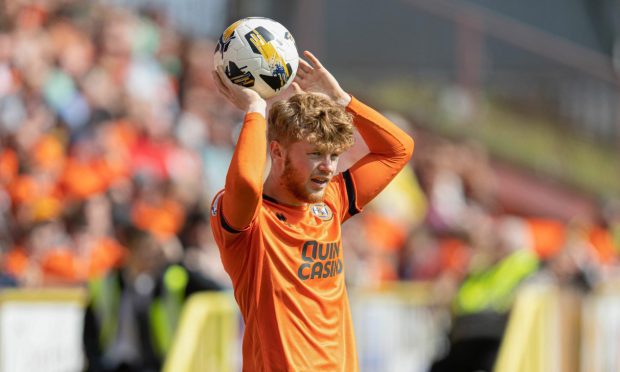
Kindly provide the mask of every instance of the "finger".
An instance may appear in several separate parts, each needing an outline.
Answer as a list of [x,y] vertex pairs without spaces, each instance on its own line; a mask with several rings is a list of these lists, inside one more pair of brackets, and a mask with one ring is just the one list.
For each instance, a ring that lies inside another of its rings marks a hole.
[[323,68],[322,64],[320,62],[311,52],[306,50],[305,52],[304,50],[304,55],[310,62],[313,67],[317,69]]
[[307,78],[307,74],[299,69],[298,70],[295,76],[295,78],[303,79],[302,80]]
[[219,92],[226,96],[228,92],[226,87],[222,81],[221,77],[220,76],[217,72],[218,71],[212,71],[212,75]]
[[302,87],[303,90],[304,88],[307,84],[306,85],[306,80],[302,78],[298,75],[294,78],[293,83],[294,83],[301,87]]
[[217,72],[221,82],[225,90],[226,96],[232,98],[236,95],[236,91],[242,88],[241,86],[235,83],[230,79],[229,79],[227,75],[224,71],[224,67],[222,66],[218,66],[217,68]]
[[213,76],[216,83],[217,84],[223,88],[225,88],[225,84],[222,76],[219,70],[216,67],[216,70],[212,71]]
[[234,84],[227,76],[222,65],[218,66],[217,66],[216,70],[221,82],[226,88],[231,89],[234,85]]
[[[216,81],[217,88],[220,93],[221,94],[230,101],[234,101],[234,98],[233,93],[230,87],[226,86],[225,83],[222,78],[221,75],[214,71],[214,77]],[[228,81],[228,79],[224,77],[224,80]]]
[[300,70],[306,73],[310,73],[313,69],[311,65],[303,59],[300,59],[299,62],[299,69],[297,70]]
[[216,70],[212,70],[214,71],[211,71],[212,77],[216,85],[222,84],[221,78],[220,77]]
[[301,74],[300,71],[298,71],[294,79],[294,81],[298,81],[300,83],[309,79],[309,76],[306,74],[302,72]]
[[306,78],[310,76],[314,70],[306,61],[300,60],[299,66],[297,70],[297,75],[301,76],[302,78]]
[[223,85],[219,76],[215,70],[211,72],[212,76],[212,78],[219,92],[220,90],[220,93],[223,89]]
[[293,81],[292,86],[294,93],[297,94],[305,93],[304,91],[296,81]]

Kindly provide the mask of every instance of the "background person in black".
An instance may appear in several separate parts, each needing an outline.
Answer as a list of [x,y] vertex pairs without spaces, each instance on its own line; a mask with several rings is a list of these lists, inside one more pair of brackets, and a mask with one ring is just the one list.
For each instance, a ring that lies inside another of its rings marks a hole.
[[122,268],[111,272],[103,278],[95,279],[89,282],[90,301],[86,312],[83,337],[88,371],[107,372],[134,371],[139,372],[159,371],[173,338],[179,316],[186,299],[192,294],[199,291],[220,289],[219,285],[208,278],[188,269],[182,264],[171,263],[166,256],[164,246],[157,238],[148,232],[130,226],[123,232],[121,241],[128,249],[128,255]]

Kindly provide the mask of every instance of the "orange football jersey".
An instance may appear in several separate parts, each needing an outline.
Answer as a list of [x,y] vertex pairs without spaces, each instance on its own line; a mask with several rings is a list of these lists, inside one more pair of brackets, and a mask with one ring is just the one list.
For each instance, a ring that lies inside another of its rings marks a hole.
[[[211,225],[226,270],[232,279],[235,297],[245,322],[245,332],[243,342],[243,371],[358,371],[358,365],[353,328],[345,282],[344,251],[341,240],[341,224],[381,191],[408,161],[413,150],[413,140],[384,117],[353,98],[348,110],[354,114],[354,123],[370,149],[370,153],[346,171],[334,177],[326,189],[323,202],[296,207],[281,204],[271,197],[262,194],[262,171],[264,167],[266,147],[265,135],[266,123],[261,114],[247,113],[227,177],[225,189],[215,196],[211,209]],[[240,222],[251,218],[249,223]],[[252,182],[249,188],[247,180]]]
[[227,249],[221,250],[223,264],[231,277],[246,328],[243,347],[244,370],[253,371],[272,370],[311,371],[354,371],[358,369],[354,338],[344,278],[344,264],[341,237],[341,224],[347,216],[348,202],[344,178],[340,174],[328,186],[323,203],[294,207],[282,205],[265,195],[257,217],[247,229],[240,233],[235,232],[227,223],[223,215],[220,202],[223,192],[216,196],[212,209],[212,222],[217,242],[222,246],[225,241]]

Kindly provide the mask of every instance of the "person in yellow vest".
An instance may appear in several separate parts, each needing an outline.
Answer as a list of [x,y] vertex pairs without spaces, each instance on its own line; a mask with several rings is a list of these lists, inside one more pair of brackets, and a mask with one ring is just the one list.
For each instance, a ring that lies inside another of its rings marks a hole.
[[220,289],[216,283],[194,272],[187,270],[182,264],[171,264],[164,253],[163,245],[158,239],[148,232],[131,227],[124,234],[124,243],[128,249],[128,255],[124,267],[102,277],[93,279],[89,283],[90,300],[85,316],[83,339],[87,363],[87,371],[100,372],[138,372],[160,371],[165,356],[171,345],[179,316],[186,299],[193,293],[198,291]]
[[[500,346],[516,291],[523,282],[537,273],[540,267],[542,255],[530,245],[531,229],[526,222],[516,219],[507,218],[497,225],[494,246],[486,247],[487,251],[479,254],[485,255],[484,264],[472,264],[468,275],[460,285],[452,302],[453,320],[449,335],[450,347],[447,354],[433,364],[430,372],[469,372],[492,371]],[[516,232],[520,236],[517,238],[512,237]]]

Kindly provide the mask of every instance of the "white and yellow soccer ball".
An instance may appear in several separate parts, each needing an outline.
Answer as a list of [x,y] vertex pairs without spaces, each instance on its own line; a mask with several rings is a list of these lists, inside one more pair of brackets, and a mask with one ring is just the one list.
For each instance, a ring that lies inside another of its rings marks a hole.
[[283,91],[292,83],[298,68],[299,58],[294,39],[289,31],[279,23],[271,19],[258,17],[243,18],[229,26],[219,38],[214,55],[214,66],[224,66],[224,72],[233,83],[253,89],[266,99],[274,96]]

